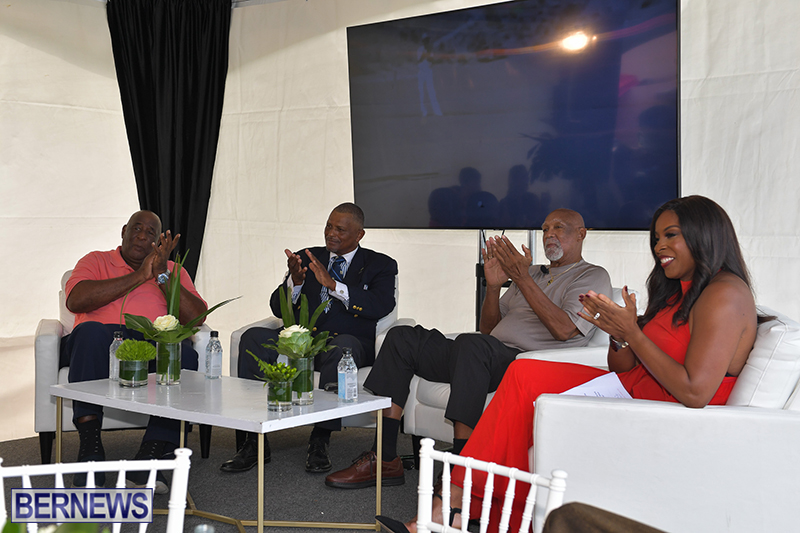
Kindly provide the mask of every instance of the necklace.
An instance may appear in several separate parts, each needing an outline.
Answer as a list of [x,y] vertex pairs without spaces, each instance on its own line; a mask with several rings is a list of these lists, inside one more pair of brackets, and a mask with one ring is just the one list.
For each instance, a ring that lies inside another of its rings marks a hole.
[[547,282],[546,286],[548,286],[558,277],[566,273],[576,266],[580,262],[576,262],[571,266],[563,272],[553,275],[551,273],[551,279]]

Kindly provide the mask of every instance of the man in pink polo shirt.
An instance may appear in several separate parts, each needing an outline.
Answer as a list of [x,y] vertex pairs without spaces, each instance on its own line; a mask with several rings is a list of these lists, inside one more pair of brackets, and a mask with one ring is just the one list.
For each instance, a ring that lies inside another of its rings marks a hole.
[[[67,308],[77,315],[72,333],[61,340],[61,367],[69,365],[69,382],[76,382],[107,378],[109,349],[115,331],[122,330],[125,338],[143,339],[142,334],[119,325],[122,302],[126,295],[124,311],[154,319],[167,313],[166,284],[174,263],[167,259],[178,243],[180,235],[173,237],[170,232],[162,233],[160,217],[149,211],[137,211],[122,229],[122,244],[115,250],[89,253],[79,260],[66,284]],[[74,420],[80,439],[78,461],[100,461],[106,459],[100,436],[103,406],[73,401]],[[162,458],[172,453],[179,441],[180,421],[151,417],[136,459]],[[208,307],[196,290],[189,275],[184,271],[181,276],[180,321],[186,323],[205,311]],[[187,339],[182,347],[182,368],[198,369],[198,355]],[[144,486],[148,472],[128,472],[128,486]],[[73,486],[86,486],[86,474],[75,474]],[[165,480],[160,472],[156,492],[168,492]],[[96,473],[97,486],[104,484],[104,474]],[[155,370],[151,360],[151,373]]]

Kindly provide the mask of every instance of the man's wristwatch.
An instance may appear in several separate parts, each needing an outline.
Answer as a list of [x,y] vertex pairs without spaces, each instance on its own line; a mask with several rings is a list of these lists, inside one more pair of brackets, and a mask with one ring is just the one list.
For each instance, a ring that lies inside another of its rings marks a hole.
[[170,272],[167,270],[157,276],[156,280],[159,285],[161,285],[165,284],[168,280],[170,276]]
[[617,341],[613,336],[609,335],[609,338],[610,346],[614,352],[621,350],[619,349],[624,349],[628,347],[629,343],[625,341]]

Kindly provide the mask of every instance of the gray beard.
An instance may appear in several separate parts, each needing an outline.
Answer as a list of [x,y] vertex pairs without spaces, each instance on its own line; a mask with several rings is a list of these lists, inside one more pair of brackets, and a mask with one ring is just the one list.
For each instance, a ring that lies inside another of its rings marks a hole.
[[550,261],[558,261],[563,257],[564,253],[563,249],[559,244],[555,244],[556,248],[548,253],[548,248],[545,248],[545,254],[546,258]]

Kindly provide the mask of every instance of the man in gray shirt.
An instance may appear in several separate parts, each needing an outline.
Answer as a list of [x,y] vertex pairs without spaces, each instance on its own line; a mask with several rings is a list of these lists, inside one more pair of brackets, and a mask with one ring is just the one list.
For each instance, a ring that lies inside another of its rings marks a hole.
[[[611,295],[610,277],[604,268],[584,262],[582,258],[582,243],[586,236],[583,218],[575,211],[559,209],[549,214],[542,226],[545,254],[550,262],[549,266],[533,265],[531,251],[523,245],[521,254],[505,236],[490,238],[483,253],[487,292],[482,308],[479,333],[462,334],[452,341],[438,331],[410,326],[391,328],[365,383],[365,388],[378,395],[392,397],[392,406],[384,410],[382,482],[386,486],[404,484],[403,468],[396,450],[401,415],[407,399],[411,380],[415,374],[431,382],[450,383],[451,389],[445,416],[454,423],[454,453],[460,452],[482,414],[487,394],[496,390],[508,366],[523,351],[586,345],[594,333],[595,327],[576,315],[582,308],[578,295],[591,291]],[[376,485],[377,438],[372,450],[364,453],[348,468],[327,476],[326,485],[339,488],[361,488]],[[501,298],[501,287],[509,278],[513,283]]]

